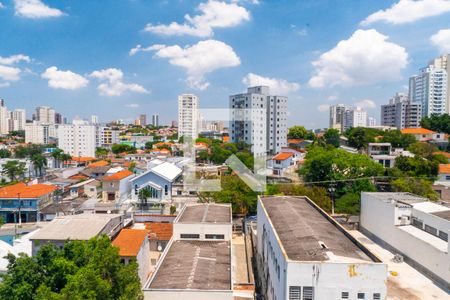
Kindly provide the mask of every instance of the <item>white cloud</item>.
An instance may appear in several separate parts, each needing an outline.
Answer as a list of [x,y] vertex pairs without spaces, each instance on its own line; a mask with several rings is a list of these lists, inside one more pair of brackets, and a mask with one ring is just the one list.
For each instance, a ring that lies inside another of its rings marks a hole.
[[24,62],[29,62],[31,61],[30,57],[22,54],[16,54],[18,55],[14,55],[7,57],[1,57],[0,55],[0,64],[9,65],[15,64],[23,61]]
[[1,82],[0,84],[0,88],[9,87],[10,85],[10,83],[8,82]]
[[201,41],[194,45],[183,48],[177,45],[171,46],[166,46],[158,45],[158,49],[155,54],[156,57],[169,59],[170,64],[185,68],[188,76],[187,82],[190,87],[202,90],[206,89],[208,87],[209,83],[205,81],[204,75],[218,69],[240,65],[240,60],[232,48],[228,45],[220,41],[212,40],[204,40],[206,41]]
[[376,105],[374,101],[368,99],[364,99],[355,103],[356,106],[361,107],[367,109],[372,109],[376,107]]
[[138,84],[130,83],[132,84],[124,83],[123,80],[123,73],[121,70],[114,68],[110,68],[108,69],[100,70],[92,72],[89,76],[99,79],[101,81],[106,81],[105,83],[101,83],[98,87],[100,94],[106,96],[119,96],[128,91],[138,93],[149,93],[149,91],[142,86]]
[[331,95],[327,97],[327,100],[332,101],[334,101],[338,99],[338,96],[336,95]]
[[0,9],[5,8],[5,7],[0,1]]
[[82,88],[87,86],[89,82],[86,78],[69,70],[65,71],[58,70],[56,66],[53,66],[46,69],[44,73],[41,74],[41,77],[48,80],[48,86],[55,89],[61,89],[74,90]]
[[15,4],[15,14],[22,17],[35,19],[39,18],[58,17],[64,15],[62,11],[58,9],[49,7],[40,0],[14,0]]
[[450,29],[444,29],[440,30],[430,38],[431,41],[433,45],[437,46],[441,53],[445,54],[450,52]]
[[253,73],[249,73],[243,78],[242,82],[249,87],[252,86],[256,86],[260,85],[269,86],[270,90],[272,94],[281,95],[287,95],[292,92],[297,91],[301,86],[297,83],[289,82],[283,79],[272,78],[260,76]]
[[185,23],[182,24],[173,22],[168,25],[159,25],[147,24],[145,31],[163,35],[188,35],[202,37],[213,36],[213,28],[224,28],[237,26],[241,23],[250,19],[250,13],[244,8],[235,3],[229,3],[213,0],[209,0],[208,2],[199,4],[198,9],[200,14],[192,17],[188,15],[185,15]]
[[20,77],[21,70],[18,68],[7,66],[0,65],[0,78],[6,81],[17,81],[21,78]]
[[158,50],[165,47],[165,45],[158,45],[158,44],[143,48],[139,43],[137,46],[131,49],[130,48],[129,55],[132,56],[133,56],[139,52],[148,52]]
[[326,104],[320,104],[317,108],[319,112],[325,112],[329,110],[330,105]]
[[132,104],[126,104],[125,106],[129,108],[139,108],[140,106],[141,105],[134,103],[130,103]]
[[389,38],[373,29],[369,30],[357,30],[349,39],[340,41],[334,48],[329,51],[322,54],[318,60],[312,63],[315,68],[315,74],[309,81],[309,85],[316,88],[320,87],[341,85],[342,86],[348,86],[370,84],[386,81],[392,81],[401,79],[401,70],[407,66],[408,62],[408,55],[405,48],[386,40]]
[[400,24],[413,22],[427,17],[436,16],[450,11],[450,0],[401,0],[394,4],[389,8],[385,10],[380,10],[367,17],[361,24],[366,25],[381,21],[392,24]]

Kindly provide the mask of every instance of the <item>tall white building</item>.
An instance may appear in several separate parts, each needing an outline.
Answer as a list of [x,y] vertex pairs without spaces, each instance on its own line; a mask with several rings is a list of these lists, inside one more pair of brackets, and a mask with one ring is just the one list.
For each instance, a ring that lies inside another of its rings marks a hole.
[[96,146],[99,147],[107,148],[111,148],[112,145],[117,144],[120,142],[120,131],[118,130],[114,130],[108,127],[98,126],[96,128]]
[[35,119],[43,124],[55,124],[56,120],[56,114],[55,110],[50,107],[46,106],[41,106],[36,108]]
[[434,114],[439,115],[446,113],[448,113],[447,97],[448,87],[448,75],[446,70],[432,65],[420,70],[420,74],[411,77],[409,81],[409,97],[412,103],[422,103],[422,116],[430,116]]
[[[248,87],[247,93],[233,95],[229,97],[229,106],[231,110],[231,119],[229,128],[230,132],[231,141],[236,142],[242,142],[252,145],[252,150],[258,153],[262,152],[275,154],[280,152],[282,147],[287,146],[287,97],[270,95],[269,87],[265,86]],[[244,111],[247,109],[251,111]]]
[[343,299],[386,299],[387,266],[383,263],[368,249],[354,239],[345,229],[307,197],[281,196],[259,198],[257,206],[257,232],[256,259],[258,279],[263,299],[316,300]]
[[397,129],[401,130],[405,128],[415,128],[420,127],[420,123],[422,116],[422,103],[411,103],[408,96],[404,94],[400,93],[396,93],[392,99],[391,97],[389,104],[381,105],[381,125],[384,126],[396,127]]
[[11,112],[10,121],[10,130],[18,131],[19,130],[25,130],[26,118],[26,111],[23,109],[15,109],[15,110]]
[[447,100],[446,104],[447,104],[446,112],[450,114],[450,54],[446,54],[441,56],[430,61],[428,65],[445,70],[447,74]]
[[91,118],[91,123],[92,125],[96,125],[99,124],[99,120],[98,116],[94,115],[92,115]]
[[152,117],[152,126],[157,127],[159,126],[159,115],[157,114],[153,114]]
[[97,131],[96,126],[92,125],[85,121],[78,119],[74,119],[72,124],[66,124],[58,126],[58,148],[62,149],[64,152],[76,157],[80,156],[85,157],[95,157],[95,153],[97,142]]
[[375,127],[377,124],[376,118],[372,117],[368,117],[367,120],[367,126],[370,127]]
[[2,105],[1,107],[0,105],[0,134],[1,134],[5,135],[9,133],[10,114],[7,109],[7,107]]
[[31,123],[25,123],[25,142],[35,144],[49,144],[52,138],[56,138],[57,135],[55,125],[53,124],[42,124],[36,120]]
[[343,131],[345,131],[351,128],[362,127],[366,127],[367,125],[368,120],[367,111],[366,111],[360,107],[355,107],[357,108],[347,108],[344,113],[343,122]]
[[199,119],[199,99],[196,95],[190,94],[183,94],[178,97],[178,136],[192,137],[193,139],[197,138],[198,133]]
[[336,104],[338,105],[334,105],[330,106],[329,129],[336,129],[340,131],[341,133],[343,126],[343,119],[346,108],[343,104]]

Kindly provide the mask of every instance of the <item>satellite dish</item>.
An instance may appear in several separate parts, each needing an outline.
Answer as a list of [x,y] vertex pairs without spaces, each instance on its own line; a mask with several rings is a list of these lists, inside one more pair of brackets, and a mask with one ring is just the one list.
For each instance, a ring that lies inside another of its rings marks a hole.
[[158,245],[157,250],[161,252],[162,250],[162,246],[160,245]]

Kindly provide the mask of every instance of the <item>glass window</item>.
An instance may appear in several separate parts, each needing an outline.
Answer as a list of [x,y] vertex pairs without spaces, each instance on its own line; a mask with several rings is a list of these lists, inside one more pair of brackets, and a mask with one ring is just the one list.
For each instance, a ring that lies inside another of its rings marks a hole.
[[180,234],[180,238],[185,239],[198,239],[200,238],[199,234]]
[[314,300],[314,289],[315,288],[306,286],[304,287],[303,288],[303,296],[302,300]]
[[299,286],[290,286],[289,289],[289,300],[300,300],[301,291],[301,287]]
[[365,293],[357,293],[357,299],[365,299]]

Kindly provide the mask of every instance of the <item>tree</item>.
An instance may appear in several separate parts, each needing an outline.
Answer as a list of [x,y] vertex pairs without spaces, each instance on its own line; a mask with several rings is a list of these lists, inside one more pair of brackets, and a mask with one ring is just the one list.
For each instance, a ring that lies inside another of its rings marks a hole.
[[386,132],[385,132],[381,141],[384,142],[390,143],[393,147],[406,149],[412,144],[416,142],[415,138],[413,135],[409,134],[402,134],[401,131],[397,130],[390,130]]
[[106,157],[108,155],[109,151],[108,149],[100,147],[97,147],[95,153],[96,157]]
[[113,247],[110,241],[105,235],[88,241],[67,241],[62,250],[51,244],[42,246],[36,256],[30,257],[22,253],[17,258],[10,254],[8,256],[8,270],[0,284],[0,298],[17,300],[40,299],[143,299],[137,272],[137,264],[133,260],[128,266],[121,263],[117,248]]
[[433,157],[433,153],[437,151],[437,147],[428,143],[420,142],[415,142],[408,147],[408,150],[413,153],[427,159],[432,159]]
[[58,148],[54,150],[51,154],[51,155],[55,161],[55,167],[58,168],[60,167],[61,158],[63,153],[65,153],[60,149]]
[[360,209],[360,194],[354,193],[347,193],[342,196],[335,201],[335,212],[337,213],[341,213],[353,215],[359,215]]
[[35,170],[36,174],[40,174],[38,175],[41,176],[43,175],[43,170],[45,167],[47,163],[47,159],[41,154],[33,154],[35,155],[31,156],[31,161]]
[[436,192],[432,188],[432,181],[430,181],[425,179],[421,179],[406,177],[402,178],[399,178],[392,181],[392,187],[394,191],[399,192],[406,192],[425,197],[431,200],[436,200],[439,198]]
[[325,133],[323,137],[324,137],[326,143],[330,145],[332,145],[337,148],[340,146],[340,135],[339,130],[335,129],[328,129]]
[[306,128],[303,126],[294,126],[288,129],[288,138],[293,139],[303,139],[307,136],[308,132]]
[[126,152],[129,153],[136,153],[137,151],[138,150],[134,147],[129,145],[121,144],[114,144],[111,149],[114,154],[118,154]]
[[370,128],[366,128],[359,127],[355,128],[351,128],[347,130],[345,134],[348,138],[349,147],[350,146],[358,149],[367,148],[368,144],[368,143],[375,142],[375,137],[380,135],[383,133],[379,130],[374,129]]
[[5,149],[0,149],[0,158],[7,158],[11,157],[11,152],[9,150]]
[[439,168],[439,164],[437,161],[424,159],[423,157],[418,156],[412,157],[400,156],[395,159],[395,168],[403,172],[404,175],[414,177],[419,177],[428,178],[437,176]]
[[147,206],[147,199],[151,197],[152,197],[152,193],[150,189],[151,188],[145,187],[140,190],[139,190],[138,194],[138,198],[140,202],[141,209],[142,211],[144,207]]
[[424,117],[421,121],[421,126],[424,128],[432,130],[437,132],[442,133],[450,134],[450,115],[448,114],[443,114],[441,115],[433,115],[430,117]]
[[5,163],[1,172],[3,176],[7,176],[10,180],[11,181],[15,181],[20,178],[23,177],[27,170],[25,166],[27,165],[23,162],[20,162],[16,160],[12,160]]

